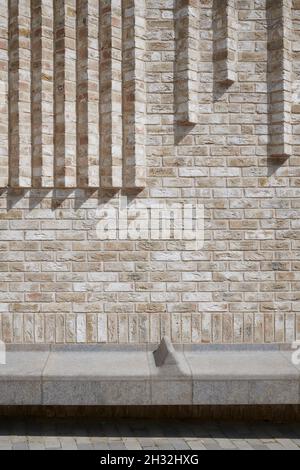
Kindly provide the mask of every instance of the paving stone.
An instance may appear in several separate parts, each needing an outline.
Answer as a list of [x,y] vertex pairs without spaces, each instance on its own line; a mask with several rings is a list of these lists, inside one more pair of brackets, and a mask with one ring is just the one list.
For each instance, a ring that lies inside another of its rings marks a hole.
[[215,439],[218,445],[223,449],[232,450],[236,449],[236,447],[234,443],[228,439],[223,438],[219,438],[215,437],[217,438]]
[[259,451],[264,451],[268,450],[268,447],[262,444],[257,444],[259,445],[253,444],[252,446],[254,450]]
[[277,439],[277,441],[284,449],[289,450],[300,450],[300,449],[292,440],[288,439]]
[[252,448],[250,444],[244,440],[238,440],[234,439],[232,442],[236,448],[238,448],[240,450],[252,450]]
[[114,442],[109,439],[108,445],[110,450],[126,450],[126,448],[123,442],[121,441]]
[[172,444],[176,450],[187,450],[189,449],[189,445],[182,439],[178,439],[178,438],[176,439],[172,439]]
[[206,447],[201,440],[194,440],[192,441],[188,440],[187,443],[190,449],[193,450],[206,450]]
[[266,444],[269,450],[277,451],[280,450],[285,450],[283,446],[278,443],[274,442],[276,443],[268,443]]
[[78,444],[77,446],[79,451],[80,450],[93,450],[93,446],[91,443],[90,445],[86,444]]
[[127,450],[140,450],[142,449],[142,445],[140,441],[138,439],[130,438],[124,438],[123,441],[125,446]]
[[65,450],[77,450],[77,445],[75,439],[66,437],[60,437],[59,439],[61,446],[62,449]]
[[[174,425],[170,426],[170,421],[145,421],[134,420],[127,424],[122,424],[126,435],[127,426],[144,436],[136,437],[119,436],[121,428],[116,421],[112,420],[108,423],[84,423],[79,420],[72,420],[64,422],[47,423],[42,420],[37,424],[28,422],[8,423],[6,432],[2,427],[2,436],[0,436],[0,449],[5,450],[13,449],[20,450],[26,449],[33,450],[101,450],[105,451],[114,450],[159,450],[163,451],[174,450],[184,451],[189,450],[199,451],[204,450],[299,450],[299,442],[290,436],[299,435],[300,425],[294,424],[290,426],[270,423],[265,425],[252,423],[201,423],[193,424],[188,421],[174,421]],[[25,436],[13,434],[17,431],[26,431]],[[72,436],[61,435],[67,431],[72,433]],[[180,428],[182,437],[175,436]],[[56,435],[53,434],[56,428]],[[106,434],[105,438],[101,434]]]
[[28,443],[26,442],[21,442],[13,444],[13,450],[28,450],[29,448]]
[[51,437],[47,436],[45,439],[45,445],[46,449],[53,449],[60,448],[60,443],[59,439],[55,437]]

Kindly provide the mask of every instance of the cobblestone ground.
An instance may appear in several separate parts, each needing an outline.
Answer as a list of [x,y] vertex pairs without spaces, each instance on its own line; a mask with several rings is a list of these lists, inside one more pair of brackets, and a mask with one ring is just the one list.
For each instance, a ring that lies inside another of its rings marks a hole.
[[219,423],[206,423],[191,421],[183,421],[113,420],[83,421],[82,419],[72,420],[30,420],[0,419],[0,450],[44,450],[48,449],[71,450],[193,450],[275,450],[300,450],[300,424],[277,424]]

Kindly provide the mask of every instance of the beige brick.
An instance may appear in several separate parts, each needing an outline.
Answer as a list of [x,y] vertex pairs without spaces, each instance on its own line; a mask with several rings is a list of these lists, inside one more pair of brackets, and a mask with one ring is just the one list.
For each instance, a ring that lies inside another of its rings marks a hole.
[[129,315],[129,342],[131,343],[135,343],[135,344],[139,342],[138,327],[138,317],[135,315]]
[[10,185],[13,187],[31,187],[32,179],[32,167],[31,154],[32,150],[31,133],[31,68],[30,70],[32,48],[31,41],[31,6],[30,1],[26,0],[20,2],[17,0],[13,0],[9,3],[10,7],[10,26],[9,30],[10,52],[10,75],[9,79],[10,85],[9,89],[10,109],[10,141],[9,145],[10,151]]
[[34,319],[34,315],[30,314],[24,314],[24,319],[23,317],[24,325],[24,342],[27,343],[34,343],[35,341],[35,334]]
[[53,61],[54,43],[54,17],[53,2],[50,0],[32,0],[32,7],[32,92],[35,98],[32,102],[32,183],[33,187],[54,187],[54,75],[54,65]]
[[292,63],[291,58],[292,54],[291,9],[291,3],[284,0],[273,2],[268,0],[267,5],[267,14],[269,23],[268,38],[268,47],[269,51],[268,64],[268,77],[270,89],[270,151],[272,156],[278,158],[287,157],[291,155],[292,151],[292,143],[291,136],[292,132],[291,115],[291,83]]
[[218,83],[227,86],[232,85],[237,79],[236,67],[237,31],[238,26],[237,23],[237,9],[234,0],[217,0],[215,3],[215,8],[213,20],[213,28],[215,37],[214,46],[214,52],[213,56],[215,68],[215,78]]
[[66,334],[66,342],[69,343],[75,343],[76,341],[76,316],[73,314],[68,314],[66,317],[65,328],[66,328],[65,332],[66,330],[65,336]]
[[105,314],[99,314],[98,317],[98,342],[102,343],[106,343],[108,338],[107,323],[107,315]]
[[117,315],[113,314],[109,315],[108,316],[108,342],[113,343],[117,343],[118,341],[118,320]]
[[99,155],[100,138],[99,135],[100,126],[99,115],[99,85],[100,81],[99,70],[99,2],[96,0],[80,0],[77,4],[77,55],[78,59],[77,72],[78,79],[77,96],[77,104],[78,117],[77,128],[77,176],[78,178],[77,183],[79,187],[99,187],[100,180]]
[[117,188],[122,186],[122,148],[123,142],[122,119],[122,9],[121,0],[103,0],[100,4],[100,68],[101,72],[100,79],[100,124],[101,122],[100,137],[101,141],[100,148],[100,161],[101,187],[108,188]]
[[55,19],[55,84],[55,179],[56,186],[61,188],[68,187],[66,188],[76,187],[76,96],[76,0],[59,0],[56,2]]
[[56,315],[54,314],[48,314],[46,315],[45,316],[45,341],[47,344],[51,344],[55,343],[56,322]]
[[155,314],[154,314],[150,316],[150,342],[153,343],[158,343],[160,342],[161,334],[160,323],[160,319],[159,315]]
[[9,85],[9,71],[8,67],[9,61],[8,32],[9,6],[8,0],[3,0],[0,9],[0,100],[1,104],[0,109],[0,138],[1,142],[0,151],[0,188],[8,186],[9,180],[9,123],[9,102],[8,97]]
[[[175,119],[180,124],[186,125],[197,124],[199,120],[198,112],[199,106],[199,87],[198,62],[200,41],[199,32],[199,5],[197,1],[193,0],[175,0],[175,45],[176,51],[175,74]],[[197,177],[197,174],[192,175]]]
[[195,343],[201,343],[201,315],[192,315],[192,342]]
[[122,71],[123,85],[123,171],[123,184],[125,188],[141,188],[145,186],[146,182],[146,155],[145,150],[146,128],[146,109],[145,56],[145,34],[146,30],[145,13],[145,0],[122,0],[123,25],[122,47],[123,57]]

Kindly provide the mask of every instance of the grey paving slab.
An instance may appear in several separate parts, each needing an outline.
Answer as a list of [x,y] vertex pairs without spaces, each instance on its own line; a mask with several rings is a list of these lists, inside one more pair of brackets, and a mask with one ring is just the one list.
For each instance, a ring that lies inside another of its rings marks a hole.
[[93,450],[101,450],[105,451],[109,450],[109,445],[106,443],[102,443],[104,444],[98,443],[100,444],[93,444]]
[[220,445],[219,445],[215,439],[211,437],[205,438],[202,437],[201,440],[206,449],[221,449]]
[[32,443],[34,444],[29,443],[29,450],[36,451],[45,450],[45,446],[42,444]]
[[300,450],[299,446],[295,443],[292,441],[294,440],[281,438],[279,439],[277,439],[278,444],[279,444],[286,450]]
[[273,443],[268,443],[266,444],[268,449],[274,451],[281,451],[285,450],[283,446],[282,447],[279,443],[273,442],[275,443],[271,442]]
[[54,449],[61,448],[61,444],[59,438],[54,436],[50,437],[49,436],[45,438],[45,445],[46,449]]
[[126,448],[123,442],[121,441],[117,441],[119,442],[108,442],[109,449],[112,450],[126,450]]
[[127,450],[141,450],[142,448],[142,446],[138,439],[130,438],[124,438],[123,441],[125,446]]
[[77,437],[75,438],[77,445],[91,445],[91,441],[90,438],[84,435],[84,432],[82,432],[80,437]]
[[[215,444],[209,444],[205,446],[207,451],[224,451],[228,449],[222,449],[219,445]],[[230,450],[232,450],[231,448]]]
[[161,450],[165,451],[170,450],[174,450],[174,446],[172,445],[172,441],[171,439],[169,440],[165,440],[161,441],[155,440],[155,442],[157,450]]
[[189,450],[190,448],[186,442],[182,439],[176,438],[177,439],[172,439],[172,444],[176,450]]
[[241,439],[239,440],[234,440],[232,441],[235,446],[240,450],[246,450],[244,451],[251,450],[252,450],[252,448],[250,444],[246,441]]
[[187,444],[191,450],[198,450],[203,451],[207,450],[207,449],[201,440],[195,440],[191,441],[189,440],[188,439]]
[[217,443],[222,449],[233,450],[237,448],[234,442],[229,439],[225,438],[217,438],[216,436],[216,441]]
[[258,445],[252,445],[253,449],[253,450],[258,451],[265,451],[269,450],[267,446],[262,444],[261,445],[257,444]]
[[76,442],[74,438],[62,437],[59,438],[59,439],[61,447],[64,450],[77,450],[77,446]]
[[78,450],[93,450],[93,445],[91,444],[78,444]]
[[144,437],[139,439],[140,444],[144,447],[150,447],[155,445],[154,440],[151,438],[146,438]]
[[27,442],[19,442],[21,443],[17,443],[13,444],[12,449],[15,450],[29,450],[29,447]]

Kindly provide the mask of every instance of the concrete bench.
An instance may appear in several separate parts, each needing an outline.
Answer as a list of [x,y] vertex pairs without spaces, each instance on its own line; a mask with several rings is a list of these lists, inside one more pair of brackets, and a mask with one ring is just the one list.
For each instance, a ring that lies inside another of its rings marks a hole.
[[187,345],[174,348],[168,339],[164,339],[154,354],[154,345],[140,347],[99,345],[91,346],[41,346],[37,348],[22,346],[9,346],[7,353],[7,365],[0,365],[0,405],[110,405],[277,405],[291,405],[300,404],[300,367],[293,365],[291,358],[292,352],[278,346],[221,346]]

